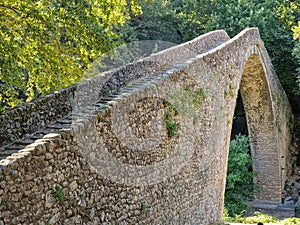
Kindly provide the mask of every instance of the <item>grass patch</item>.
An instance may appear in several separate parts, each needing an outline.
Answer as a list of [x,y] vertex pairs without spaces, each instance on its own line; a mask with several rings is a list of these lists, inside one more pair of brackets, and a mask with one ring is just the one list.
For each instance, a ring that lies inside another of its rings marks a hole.
[[224,215],[224,222],[231,222],[249,224],[256,224],[259,222],[261,222],[265,224],[270,223],[275,223],[279,225],[299,225],[300,223],[300,218],[288,218],[283,220],[279,220],[274,217],[259,212],[255,212],[253,216],[247,217],[243,217],[239,215],[235,215],[234,217],[230,217],[226,215]]

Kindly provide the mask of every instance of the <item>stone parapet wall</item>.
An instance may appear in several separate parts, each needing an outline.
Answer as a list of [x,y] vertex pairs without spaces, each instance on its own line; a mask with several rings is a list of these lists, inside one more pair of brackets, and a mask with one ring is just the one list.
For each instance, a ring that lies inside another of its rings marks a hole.
[[0,115],[0,147],[11,143],[33,133],[37,130],[56,120],[61,117],[65,116],[71,111],[72,107],[71,99],[72,101],[74,92],[75,86],[65,89],[37,99],[30,103],[24,104],[16,107],[12,109],[4,114]]
[[[269,56],[262,54],[260,35],[257,29],[248,29],[230,40],[224,31],[216,31],[179,46],[171,48],[129,65],[100,75],[78,84],[72,93],[72,109],[57,120],[51,122],[52,129],[45,135],[22,149],[0,161],[0,224],[208,224],[222,221],[222,215],[226,175],[226,169],[232,121],[238,89],[245,90],[247,80],[252,82],[247,65],[251,62],[255,68],[263,68],[258,74],[268,81],[268,85],[260,86],[260,82],[253,82],[254,93],[267,93],[272,103],[275,95],[285,96],[281,89],[273,85],[277,78],[266,69],[269,65],[262,59]],[[248,120],[248,127],[256,128],[266,121],[269,125],[265,130],[272,139],[258,141],[251,146],[256,150],[271,152],[272,164],[257,168],[264,170],[275,168],[272,172],[275,178],[271,189],[264,189],[259,197],[271,201],[277,201],[282,190],[281,184],[283,177],[279,172],[282,164],[281,157],[288,134],[285,111],[276,105],[267,105],[272,116],[262,117],[264,111],[257,110],[258,115],[255,120]],[[246,105],[255,107],[260,98],[248,102],[247,98]],[[247,115],[252,109],[245,107]],[[255,138],[254,129],[249,133]],[[284,121],[275,126],[277,120]],[[263,178],[268,180],[272,173]]]
[[[70,127],[48,135],[25,148],[1,161],[1,172],[3,192],[1,192],[1,216],[3,224],[74,224],[78,223],[89,224],[163,224],[176,223],[205,224],[211,221],[218,221],[221,216],[222,206],[220,202],[220,189],[224,184],[223,174],[218,173],[225,164],[225,159],[220,156],[226,148],[221,148],[211,159],[209,150],[205,152],[206,161],[199,164],[202,160],[199,156],[205,145],[209,145],[209,139],[205,132],[209,132],[202,123],[211,123],[215,116],[210,112],[209,102],[202,98],[201,111],[201,121],[197,121],[197,127],[192,126],[198,118],[197,108],[193,108],[195,115],[185,114],[174,115],[174,120],[180,124],[180,130],[176,136],[170,137],[167,128],[164,124],[164,119],[169,110],[167,102],[182,107],[195,107],[189,101],[186,105],[177,101],[177,97],[187,97],[184,87],[196,88],[197,82],[183,75],[183,69],[188,64],[182,64],[180,69],[172,69],[162,73],[153,75],[141,81],[134,82],[120,92],[118,96],[106,103],[99,103],[95,109],[82,111],[83,117],[74,118]],[[158,113],[155,123],[146,124],[147,118],[141,118],[140,113],[146,110]],[[204,197],[201,191],[210,192],[210,195]],[[209,177],[210,172],[215,174],[213,178]],[[217,187],[214,185],[216,181],[220,182]],[[128,110],[128,104],[134,104]],[[111,154],[115,157],[107,159]],[[178,91],[179,96],[173,96]],[[213,211],[206,210],[214,207]],[[162,138],[154,137],[158,134]],[[205,204],[199,205],[200,201]]]
[[[89,78],[75,85],[36,99],[31,102],[17,106],[0,116],[0,148],[27,137],[33,134],[39,130],[70,114],[95,103],[109,93],[113,93],[120,88],[124,87],[127,83],[148,75],[167,67],[173,65],[206,49],[210,48],[218,43],[223,42],[229,39],[228,35],[223,31],[214,31],[201,36],[193,41],[189,42],[183,44],[152,55],[144,59],[111,71],[106,72],[96,76],[95,75],[99,73],[97,69],[97,64],[93,65],[86,73],[82,79]],[[177,54],[179,50],[182,54]],[[90,78],[90,75],[95,77]]]

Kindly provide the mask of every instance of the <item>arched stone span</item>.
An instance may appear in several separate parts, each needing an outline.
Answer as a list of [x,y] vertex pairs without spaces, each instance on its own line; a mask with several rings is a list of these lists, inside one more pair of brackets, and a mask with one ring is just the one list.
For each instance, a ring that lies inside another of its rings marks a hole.
[[[1,220],[16,223],[47,223],[52,224],[59,222],[66,224],[84,223],[111,224],[206,224],[221,221],[222,217],[231,126],[238,90],[241,90],[246,112],[256,170],[260,173],[259,180],[261,184],[266,184],[256,199],[271,202],[280,202],[282,187],[285,180],[286,152],[290,137],[288,127],[289,108],[286,97],[279,83],[257,29],[252,28],[244,31],[232,39],[223,31],[215,31],[204,35],[184,44],[170,48],[127,66],[101,74],[79,84],[38,99],[33,102],[20,106],[0,117],[1,153],[15,153],[0,161],[0,208]],[[96,102],[97,96],[105,90],[109,90],[111,94]],[[64,192],[64,198],[54,201],[58,194]],[[43,124],[40,131],[35,128]],[[76,108],[70,111],[75,102]]]
[[282,183],[284,177],[282,177],[280,152],[278,151],[277,140],[277,135],[275,125],[275,117],[272,105],[273,103],[271,93],[267,79],[267,72],[259,55],[254,54],[249,56],[244,69],[240,86],[247,122],[250,140],[251,155],[254,162],[253,167],[254,171],[258,172],[258,177],[255,179],[260,188],[260,192],[256,196],[256,200],[279,203],[281,200],[281,194],[283,190]]

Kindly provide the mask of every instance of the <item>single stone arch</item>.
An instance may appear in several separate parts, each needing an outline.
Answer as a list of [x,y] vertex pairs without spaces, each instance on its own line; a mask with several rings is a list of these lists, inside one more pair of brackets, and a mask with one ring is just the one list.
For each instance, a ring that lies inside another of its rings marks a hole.
[[268,81],[268,75],[263,60],[258,52],[258,54],[251,54],[246,61],[243,71],[240,86],[240,90],[245,111],[250,141],[251,155],[254,162],[253,165],[253,170],[259,173],[255,180],[259,185],[260,189],[259,193],[255,196],[256,201],[259,201],[277,203],[281,201],[282,185],[282,178],[280,162],[280,154],[278,149],[277,136],[277,132],[275,126],[275,114],[272,105],[273,104],[271,91]]
[[[80,84],[79,91],[73,86],[19,107],[0,117],[0,132],[8,141],[1,144],[4,154],[15,153],[0,161],[0,177],[4,182],[0,195],[2,199],[0,210],[3,221],[36,221],[47,223],[52,220],[63,221],[69,225],[71,219],[64,213],[52,215],[54,211],[62,209],[60,204],[52,204],[55,199],[50,188],[61,187],[65,190],[73,190],[66,194],[66,201],[76,196],[81,203],[72,218],[82,217],[82,212],[89,212],[91,207],[102,208],[88,215],[92,222],[97,218],[107,224],[118,223],[163,224],[209,224],[221,221],[223,208],[231,122],[233,116],[237,93],[240,86],[246,113],[251,141],[252,154],[256,162],[254,167],[260,174],[258,180],[262,186],[262,191],[255,199],[267,202],[280,202],[286,172],[290,166],[285,162],[290,139],[289,118],[291,114],[287,99],[274,71],[257,29],[250,27],[232,39],[223,31],[215,31],[184,44],[172,48],[137,62],[92,78]],[[180,125],[178,139],[169,139],[164,121],[167,110],[171,111],[173,123]],[[104,97],[95,103],[90,102],[92,93],[106,86],[112,93]],[[20,211],[19,203],[24,200],[32,202],[30,210]],[[76,107],[71,113],[73,95],[81,107]],[[40,214],[38,209],[45,209],[45,214],[37,218],[30,216]],[[123,86],[114,83],[121,77]],[[33,187],[37,194],[28,196]],[[165,139],[161,140],[157,134],[164,134]],[[137,131],[132,132],[131,128],[144,128]],[[11,192],[11,190],[19,190],[19,195]],[[176,105],[178,114],[172,112]],[[27,143],[29,138],[35,142],[31,144]],[[138,141],[126,139],[134,137]],[[35,115],[33,119],[27,115]],[[148,131],[152,131],[150,138]]]

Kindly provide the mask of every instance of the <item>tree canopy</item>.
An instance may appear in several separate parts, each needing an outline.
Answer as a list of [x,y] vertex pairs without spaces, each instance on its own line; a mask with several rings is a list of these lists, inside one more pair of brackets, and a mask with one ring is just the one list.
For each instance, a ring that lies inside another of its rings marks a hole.
[[[294,26],[292,27],[294,40],[298,41],[297,42],[293,50],[293,54],[295,58],[297,61],[297,82],[300,87],[300,22],[299,20],[297,26]],[[298,94],[300,91],[299,89]]]
[[42,0],[37,1],[31,0],[26,1],[18,0],[3,0],[0,4],[0,102],[0,108],[7,107],[12,107],[19,103],[67,86],[80,80],[84,71],[94,59],[98,57],[103,53],[116,46],[118,34],[115,32],[115,28],[122,25],[129,18],[129,14],[138,14],[141,10],[136,0],[127,1],[125,0],[61,0],[54,1]]
[[0,109],[7,107],[12,107],[21,102],[30,100],[40,95],[62,88],[79,81],[83,73],[93,61],[107,51],[122,43],[127,43],[139,40],[159,40],[176,43],[184,42],[209,31],[217,29],[224,29],[231,37],[247,27],[258,27],[280,80],[291,100],[296,95],[300,95],[300,40],[299,35],[300,2],[289,0],[177,0],[74,0],[40,1],[4,0],[0,4]]
[[297,33],[297,24],[300,17],[300,1],[278,0],[207,0],[202,1],[190,0],[157,0],[155,3],[151,2],[142,5],[142,11],[145,12],[137,17],[133,17],[129,20],[130,26],[130,31],[126,28],[123,32],[126,38],[130,35],[130,40],[134,39],[133,36],[139,39],[158,39],[166,41],[180,42],[187,41],[206,32],[218,29],[224,29],[231,37],[248,27],[258,27],[264,41],[280,80],[286,91],[291,98],[296,94],[300,95],[300,89],[296,82],[296,67],[300,68],[295,59],[299,58],[299,45],[295,40],[299,39],[296,33],[293,40],[293,31]]

